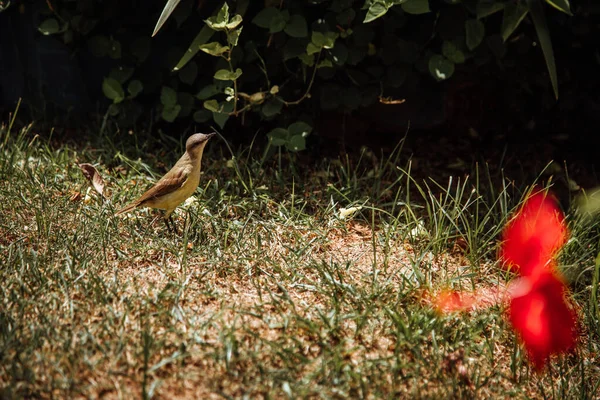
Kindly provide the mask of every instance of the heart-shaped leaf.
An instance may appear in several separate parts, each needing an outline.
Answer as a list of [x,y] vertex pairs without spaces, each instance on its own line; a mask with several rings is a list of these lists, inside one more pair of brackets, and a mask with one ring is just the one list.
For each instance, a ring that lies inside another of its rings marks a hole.
[[407,13],[416,15],[430,13],[429,0],[409,0],[401,4],[403,11]]
[[455,68],[454,63],[441,55],[433,55],[430,59],[428,64],[430,73],[436,80],[440,81],[445,80],[449,78],[453,75]]
[[163,86],[161,89],[161,93],[160,97],[161,103],[162,104],[166,107],[173,106],[177,103],[177,94],[175,90],[167,86]]
[[119,103],[123,100],[125,96],[123,88],[120,82],[113,78],[108,77],[103,80],[102,88],[104,95],[115,103]]
[[211,42],[209,43],[203,44],[199,46],[199,49],[204,52],[211,55],[215,56],[219,56],[231,49],[227,46],[223,46],[218,42]]
[[305,137],[309,135],[312,131],[313,129],[310,125],[302,121],[297,121],[299,122],[292,123],[288,128],[288,132],[289,132],[291,136],[297,136],[299,135]]
[[224,69],[219,70],[214,74],[214,78],[218,80],[222,80],[224,81],[229,80],[233,81],[239,78],[242,74],[242,70],[239,68],[237,68],[236,71],[232,71]]
[[465,22],[466,44],[469,50],[473,50],[479,46],[483,40],[485,36],[485,25],[480,20],[474,19],[470,19]]
[[307,36],[308,32],[306,20],[303,16],[298,14],[295,14],[290,17],[290,19],[285,26],[284,32],[292,37],[299,38],[303,38]]

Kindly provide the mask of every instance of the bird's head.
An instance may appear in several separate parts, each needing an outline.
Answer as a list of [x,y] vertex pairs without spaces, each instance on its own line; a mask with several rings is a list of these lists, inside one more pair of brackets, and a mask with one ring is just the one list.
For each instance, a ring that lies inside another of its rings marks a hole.
[[202,134],[204,133],[196,133],[189,137],[186,142],[186,152],[190,154],[197,154],[201,152],[204,148],[207,142],[210,138],[217,133]]

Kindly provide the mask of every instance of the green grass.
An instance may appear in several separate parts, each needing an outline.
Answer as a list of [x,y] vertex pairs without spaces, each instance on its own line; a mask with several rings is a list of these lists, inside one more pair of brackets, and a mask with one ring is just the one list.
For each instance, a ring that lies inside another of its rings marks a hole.
[[[123,140],[105,138],[80,147],[54,146],[25,129],[17,133],[4,126],[0,138],[0,250],[0,393],[2,398],[98,397],[211,398],[592,398],[600,397],[598,282],[598,221],[570,216],[572,237],[561,257],[573,287],[583,334],[575,354],[555,358],[544,374],[534,374],[504,317],[502,304],[441,318],[432,309],[423,294],[449,286],[469,290],[505,285],[508,278],[494,261],[500,231],[527,189],[502,178],[493,184],[485,167],[450,182],[421,181],[411,176],[410,163],[401,162],[401,149],[385,158],[364,150],[359,156],[324,161],[314,166],[299,165],[285,155],[253,159],[253,151],[237,152],[235,159],[221,141],[208,144],[203,175],[195,200],[175,213],[181,235],[170,234],[153,211],[139,210],[123,218],[113,217],[114,211],[140,193],[176,160],[182,143],[168,142],[176,151],[162,155],[145,148],[124,147]],[[89,188],[76,163],[94,162],[106,181],[111,197],[104,201]],[[349,219],[340,218],[340,208],[363,207]]]

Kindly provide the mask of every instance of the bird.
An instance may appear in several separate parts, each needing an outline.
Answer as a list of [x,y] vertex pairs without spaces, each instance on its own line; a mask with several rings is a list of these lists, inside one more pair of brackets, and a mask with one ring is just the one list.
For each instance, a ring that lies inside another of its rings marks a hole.
[[199,184],[201,167],[201,162],[204,149],[209,139],[217,133],[210,133],[206,134],[200,133],[195,133],[188,138],[186,142],[186,151],[171,169],[149,189],[134,201],[116,212],[115,215],[119,215],[130,211],[139,207],[149,207],[164,210],[164,221],[170,231],[169,221],[172,223],[171,216],[173,210],[194,193]]

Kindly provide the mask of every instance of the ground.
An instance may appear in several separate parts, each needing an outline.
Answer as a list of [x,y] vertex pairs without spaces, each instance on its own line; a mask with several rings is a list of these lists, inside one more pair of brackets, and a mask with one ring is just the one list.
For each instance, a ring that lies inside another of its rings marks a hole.
[[[501,230],[531,183],[518,184],[509,180],[489,186],[485,168],[438,183],[414,178],[404,156],[375,156],[372,152],[326,160],[304,169],[286,155],[262,162],[246,154],[231,154],[214,142],[207,152],[198,193],[175,212],[178,235],[168,231],[155,210],[139,210],[116,218],[113,212],[137,196],[174,161],[177,151],[157,163],[162,156],[123,147],[116,151],[83,146],[56,146],[27,129],[16,133],[3,126],[0,160],[1,234],[0,389],[4,398],[341,398],[597,398],[600,394],[600,341],[597,300],[598,270],[594,260],[598,252],[597,221],[568,212],[571,239],[560,255],[560,265],[569,280],[581,330],[575,352],[554,357],[544,371],[535,373],[507,319],[502,294],[511,277],[499,266],[496,256]],[[436,296],[447,287],[479,294],[477,304],[462,313],[440,314],[434,308]],[[106,199],[93,190],[76,164],[93,163],[105,182]]]

